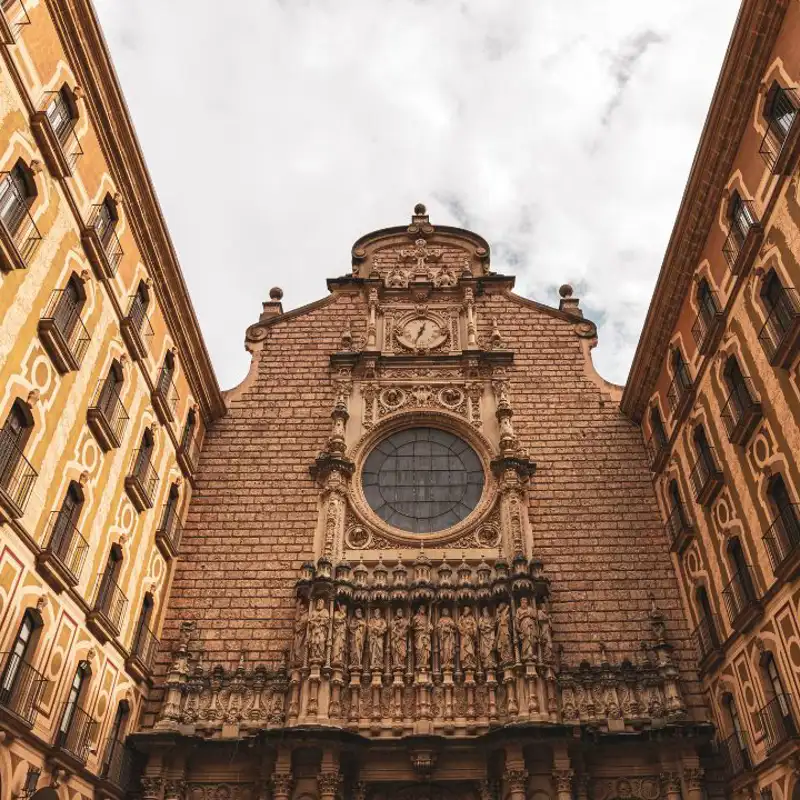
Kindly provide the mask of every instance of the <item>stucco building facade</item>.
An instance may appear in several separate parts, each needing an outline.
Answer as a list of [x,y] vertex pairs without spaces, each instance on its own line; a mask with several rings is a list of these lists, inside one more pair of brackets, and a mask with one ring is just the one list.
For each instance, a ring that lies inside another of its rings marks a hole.
[[140,796],[145,800],[467,799],[688,800],[731,794],[788,800],[797,796],[800,517],[796,460],[800,331],[798,203],[800,8],[787,0],[744,0],[626,387],[607,383],[591,364],[598,333],[567,284],[547,304],[521,297],[492,263],[489,243],[473,232],[437,225],[420,204],[404,224],[363,235],[320,301],[286,312],[277,288],[244,336],[252,367],[239,387],[220,391],[90,2],[11,0],[0,15],[0,642],[0,800],[46,792],[39,800]]

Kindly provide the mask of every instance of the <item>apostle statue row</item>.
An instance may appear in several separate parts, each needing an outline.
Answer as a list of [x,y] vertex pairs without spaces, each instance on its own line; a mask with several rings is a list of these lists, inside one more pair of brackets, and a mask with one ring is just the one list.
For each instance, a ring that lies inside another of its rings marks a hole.
[[365,609],[358,604],[350,608],[343,601],[335,602],[331,611],[329,600],[319,597],[309,603],[303,598],[298,599],[292,658],[294,667],[326,666],[358,672],[387,673],[409,673],[435,671],[485,672],[516,664],[552,663],[553,653],[552,633],[549,612],[544,604],[523,596],[514,607],[508,602],[500,602],[495,609],[490,604],[483,604],[477,616],[471,606],[434,605],[430,610],[424,603],[409,611],[403,605],[387,609],[376,607]]

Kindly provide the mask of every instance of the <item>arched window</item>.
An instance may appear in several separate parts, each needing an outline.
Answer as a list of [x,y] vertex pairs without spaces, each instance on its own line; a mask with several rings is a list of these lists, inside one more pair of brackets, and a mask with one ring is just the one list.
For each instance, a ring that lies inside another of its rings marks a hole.
[[149,290],[144,282],[140,282],[132,299],[128,315],[137,331],[141,331],[146,316],[149,303]]
[[732,572],[732,578],[724,593],[732,624],[738,615],[755,601],[756,595],[751,572],[740,541],[739,537],[731,537],[727,547],[728,558]]
[[707,328],[711,327],[720,311],[714,293],[711,289],[706,279],[701,279],[697,286],[696,297],[699,309],[699,312],[706,324]]
[[764,113],[770,131],[780,144],[784,142],[790,131],[797,115],[797,109],[790,94],[774,80],[767,96]]
[[130,713],[130,705],[125,699],[118,704],[114,719],[107,738],[102,761],[101,773],[102,777],[110,777],[115,784],[123,776],[122,771],[124,767],[124,747],[123,743]]
[[657,406],[652,406],[650,410],[650,421],[654,443],[657,448],[664,448],[667,444],[668,440],[661,415]]
[[171,390],[175,369],[175,361],[174,354],[169,350],[165,357],[164,363],[160,372],[156,390],[166,398],[169,398]]
[[732,694],[725,694],[722,704],[725,710],[732,733],[723,743],[722,751],[728,767],[728,777],[734,777],[745,770],[750,769],[751,765],[747,741],[747,735],[742,723],[735,700]]
[[677,346],[672,349],[670,357],[670,364],[672,372],[672,380],[667,393],[667,398],[671,414],[679,414],[684,405],[685,400],[690,397],[690,391],[692,384],[688,369],[680,349]]
[[692,528],[686,515],[677,481],[674,479],[669,482],[667,489],[668,516],[665,528],[673,550],[680,552],[689,541]]
[[137,455],[134,467],[134,474],[140,477],[144,476],[146,472],[150,469],[150,464],[154,448],[154,440],[152,432],[146,428],[142,437],[140,448]]
[[793,735],[795,728],[789,696],[786,694],[773,653],[767,652],[762,660],[762,666],[765,679],[765,690],[768,698],[768,702],[765,708],[766,713],[762,713],[762,721],[767,729],[767,739],[776,739],[781,742],[789,735]]
[[797,311],[775,270],[771,269],[763,281],[760,291],[761,300],[770,318],[779,329],[781,333],[785,333],[789,328]]
[[194,438],[196,426],[196,413],[194,409],[190,409],[187,416],[181,439],[181,448],[184,452],[188,452],[191,448]]
[[94,228],[97,234],[104,246],[108,245],[110,239],[115,230],[119,218],[116,201],[107,193],[102,202],[95,207],[92,222]]
[[774,515],[774,519],[764,539],[773,569],[776,572],[788,558],[800,548],[800,521],[798,513],[798,508],[790,496],[782,475],[776,474],[770,478],[767,489],[767,496]]
[[72,545],[76,535],[77,527],[84,501],[83,491],[78,483],[71,482],[66,493],[59,510],[55,513],[51,537],[48,547],[61,561],[71,567],[74,575],[80,564],[73,564],[75,557]]
[[121,618],[127,604],[127,600],[118,586],[119,574],[121,570],[123,558],[122,551],[119,545],[115,544],[111,547],[105,567],[99,579],[96,598],[93,609],[103,615],[112,625],[118,631]]
[[14,489],[18,479],[16,473],[17,467],[23,457],[23,452],[33,426],[33,419],[29,407],[18,399],[13,405],[0,432],[0,487],[9,490]]
[[[74,674],[67,697],[57,735],[57,746],[68,746],[72,752],[73,740],[82,738],[80,729],[86,724],[82,718],[85,714],[80,707],[84,692],[89,680],[91,673],[88,663],[82,660],[78,666]],[[73,723],[77,723],[75,727],[77,731],[73,731]]]
[[696,590],[695,596],[699,620],[695,635],[701,660],[719,647],[719,638],[717,628],[706,588],[700,585]]
[[80,316],[86,301],[85,287],[82,280],[73,272],[64,289],[59,294],[52,315],[56,326],[66,341],[70,340],[80,320]]
[[4,226],[11,236],[15,236],[20,229],[30,207],[37,195],[37,191],[30,168],[20,158],[10,172],[6,172],[0,183],[0,221]]
[[33,710],[43,681],[40,675],[32,666],[30,662],[42,624],[42,619],[38,612],[29,608],[24,614],[16,636],[11,646],[0,680],[0,705],[16,711],[26,719]]
[[709,471],[716,471],[716,462],[714,458],[712,449],[708,441],[706,433],[702,425],[698,425],[695,429],[693,435],[695,446],[699,459],[701,459]]
[[728,213],[731,231],[740,248],[743,244],[751,228],[756,221],[749,204],[743,200],[738,192],[734,192],[731,198]]
[[672,362],[673,380],[677,382],[682,389],[688,389],[691,385],[691,381],[685,361],[679,348],[675,347],[672,352]]
[[124,380],[124,376],[121,364],[115,358],[112,363],[108,373],[102,385],[98,399],[97,406],[105,415],[109,421],[115,417],[114,410],[118,403],[120,403],[120,394]]
[[730,356],[727,361],[723,372],[723,376],[730,393],[730,399],[737,407],[740,413],[752,403],[752,399],[748,385],[748,381],[743,374],[735,356]]
[[56,136],[63,145],[69,135],[72,131],[78,118],[78,109],[74,94],[65,84],[60,90],[52,92],[45,113]]

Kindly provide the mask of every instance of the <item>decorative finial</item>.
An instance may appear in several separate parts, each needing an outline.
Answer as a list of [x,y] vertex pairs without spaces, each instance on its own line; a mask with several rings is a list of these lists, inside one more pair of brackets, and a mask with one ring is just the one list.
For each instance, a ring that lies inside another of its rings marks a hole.
[[279,302],[283,297],[283,290],[279,287],[274,287],[270,289],[269,296],[272,301]]
[[414,208],[414,214],[418,216],[426,215],[427,211],[426,206],[421,203],[417,203]]
[[565,298],[570,298],[573,294],[573,288],[570,284],[566,284],[561,285],[559,289],[559,293],[560,297]]

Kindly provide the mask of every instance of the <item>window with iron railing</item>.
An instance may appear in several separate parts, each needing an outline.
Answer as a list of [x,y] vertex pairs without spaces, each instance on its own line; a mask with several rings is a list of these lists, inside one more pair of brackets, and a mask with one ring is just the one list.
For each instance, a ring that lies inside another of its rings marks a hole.
[[760,293],[762,302],[767,313],[767,317],[758,336],[766,355],[771,361],[782,347],[792,331],[796,329],[800,315],[800,297],[794,287],[784,287],[775,271],[771,270],[765,278]]
[[47,93],[45,111],[47,117],[54,132],[61,143],[65,143],[73,130],[77,119],[77,115],[73,103],[72,98],[68,96],[66,87],[60,90]]
[[716,292],[712,291],[707,281],[703,279],[699,283],[696,297],[698,305],[698,312],[692,328],[692,333],[699,351],[704,352],[711,341],[721,320],[722,315],[721,308]]
[[32,428],[31,412],[25,409],[19,400],[13,406],[0,432],[0,489],[12,504],[23,512],[38,475],[22,452]]
[[800,103],[796,87],[781,87],[777,82],[773,82],[768,93],[764,109],[764,116],[767,126],[759,149],[760,153],[769,167],[774,168],[782,153],[784,145],[791,133],[797,120],[798,110]]
[[688,396],[692,386],[692,382],[690,374],[681,352],[676,347],[672,352],[671,360],[673,377],[668,390],[667,397],[671,413],[675,414],[683,401]]
[[772,476],[768,485],[767,492],[771,507],[776,515],[763,538],[773,571],[778,572],[782,566],[792,557],[800,553],[800,506],[793,503],[783,478],[780,474]]

